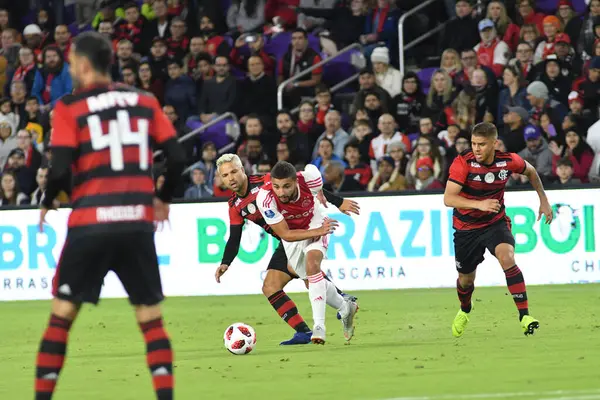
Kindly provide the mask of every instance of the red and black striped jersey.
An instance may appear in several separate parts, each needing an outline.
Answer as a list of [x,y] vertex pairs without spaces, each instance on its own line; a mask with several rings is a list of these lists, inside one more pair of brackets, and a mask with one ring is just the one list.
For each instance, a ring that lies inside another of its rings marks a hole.
[[486,212],[474,209],[454,209],[453,216],[453,225],[456,230],[472,230],[486,227],[502,219],[510,221],[505,212],[504,199],[505,186],[512,173],[523,174],[526,168],[526,163],[521,157],[514,153],[500,152],[496,151],[494,161],[488,165],[478,163],[472,151],[467,150],[455,158],[450,168],[449,175],[449,180],[462,186],[460,196],[474,200],[497,199],[502,207],[498,213]]
[[126,85],[111,84],[86,89],[63,97],[57,102],[53,112],[51,143],[52,149],[65,148],[73,150],[73,186],[71,199],[73,209],[68,222],[69,230],[81,230],[87,233],[122,231],[153,231],[153,208],[154,186],[152,176],[152,148],[176,136],[173,125],[162,111],[158,102],[153,96]]
[[269,180],[269,175],[260,176],[258,175],[252,175],[248,177],[248,191],[246,196],[238,196],[237,194],[233,194],[228,201],[229,205],[229,211],[230,225],[243,225],[245,220],[249,220],[263,228],[268,233],[276,237],[271,227],[265,221],[256,203],[256,199],[260,188]]

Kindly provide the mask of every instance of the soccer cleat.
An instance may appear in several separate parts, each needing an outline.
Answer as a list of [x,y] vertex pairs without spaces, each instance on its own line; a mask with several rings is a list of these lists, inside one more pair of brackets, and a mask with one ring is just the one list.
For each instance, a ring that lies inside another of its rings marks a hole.
[[453,321],[452,326],[452,333],[454,337],[458,337],[462,336],[467,325],[469,321],[469,313],[466,313],[460,309],[459,310]]
[[325,326],[315,325],[313,329],[313,332],[311,338],[312,343],[324,345],[325,343]]
[[291,339],[281,342],[280,345],[299,345],[311,343],[311,338],[312,332],[296,332]]
[[[354,302],[355,302],[359,299],[355,296],[344,293],[343,293],[341,294],[344,299],[344,300],[348,300]],[[337,319],[340,320],[342,319],[341,315],[338,311],[336,314]]]
[[536,332],[534,331],[539,328],[539,321],[529,315],[524,315],[521,321],[521,326],[525,335],[532,335]]
[[355,326],[354,325],[354,317],[359,308],[357,303],[348,299],[344,301],[347,303],[348,310],[347,314],[342,319],[344,338],[345,336],[347,343],[351,340],[354,335]]

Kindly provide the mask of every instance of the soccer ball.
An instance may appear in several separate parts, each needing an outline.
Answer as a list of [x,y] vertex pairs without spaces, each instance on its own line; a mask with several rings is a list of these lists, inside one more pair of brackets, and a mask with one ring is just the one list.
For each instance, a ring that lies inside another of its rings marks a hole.
[[224,337],[224,344],[226,349],[233,354],[238,355],[242,355],[250,353],[256,345],[256,335],[254,329],[250,326],[246,324],[237,322],[231,325],[225,330]]

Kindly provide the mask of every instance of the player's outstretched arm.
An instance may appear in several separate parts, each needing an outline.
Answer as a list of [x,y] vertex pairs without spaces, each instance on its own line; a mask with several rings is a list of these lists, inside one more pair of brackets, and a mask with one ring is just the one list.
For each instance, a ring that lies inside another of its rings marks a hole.
[[[360,211],[360,208],[357,202],[353,200],[343,198],[324,189],[323,188],[322,192],[326,201],[332,204],[336,207],[343,213],[347,215],[354,214],[359,215]],[[322,204],[326,207],[326,204]]]
[[215,276],[217,282],[220,283],[220,279],[222,275],[226,272],[233,261],[237,255],[239,251],[242,234],[243,225],[237,224],[239,225],[230,225],[230,233],[229,238],[226,244],[222,260],[220,265],[217,269]]
[[462,185],[450,180],[447,183],[444,195],[444,204],[448,207],[463,209],[476,209],[488,212],[497,212],[501,209],[498,200],[489,199],[482,201],[468,199],[459,195],[462,189]]
[[553,217],[553,213],[552,208],[549,202],[544,189],[543,184],[535,168],[529,162],[525,161],[526,165],[526,168],[523,175],[527,176],[532,186],[538,194],[540,201],[540,206],[538,216],[538,221],[540,220],[542,215],[544,215],[547,224],[551,223]]
[[294,229],[296,230],[290,230],[286,221],[282,220],[274,224],[270,225],[276,235],[284,241],[291,242],[299,241],[321,237],[334,232],[338,225],[338,221],[327,218],[324,221],[322,226],[318,228],[306,230]]

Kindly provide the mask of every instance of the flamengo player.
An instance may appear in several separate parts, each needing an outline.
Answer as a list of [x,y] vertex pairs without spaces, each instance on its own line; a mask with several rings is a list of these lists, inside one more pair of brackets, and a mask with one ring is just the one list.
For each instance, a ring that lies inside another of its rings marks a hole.
[[264,219],[281,239],[288,260],[292,268],[300,278],[308,280],[308,290],[313,312],[314,323],[311,341],[317,344],[324,344],[326,335],[325,324],[325,304],[329,305],[338,310],[342,319],[344,335],[348,341],[354,336],[354,316],[358,309],[356,302],[345,301],[332,283],[325,279],[321,269],[321,263],[325,256],[328,248],[329,234],[311,238],[296,235],[292,236],[290,232],[309,233],[322,225],[327,218],[320,209],[319,200],[315,204],[315,196],[322,197],[322,179],[319,171],[314,165],[308,164],[303,172],[296,172],[294,166],[287,162],[281,160],[271,170],[271,180],[260,189],[256,202]]
[[[78,36],[72,45],[69,57],[70,72],[78,89],[74,94],[65,96],[57,102],[54,110],[51,143],[53,155],[49,181],[41,212],[40,229],[64,178],[73,166],[72,210],[68,223],[68,234],[53,281],[52,313],[37,356],[35,388],[37,400],[51,399],[65,358],[69,331],[83,301],[97,304],[104,277],[110,269],[116,273],[128,294],[146,343],[147,359],[157,397],[161,400],[173,399],[172,348],[163,324],[160,306],[163,296],[154,241],[154,221],[168,220],[170,201],[184,166],[185,154],[177,142],[174,129],[154,97],[127,86],[112,84],[110,78],[112,46],[103,36],[95,32],[87,32]],[[167,171],[164,185],[155,198],[152,176],[152,144],[162,147],[167,156]]]
[[[247,176],[238,155],[233,154],[226,154],[217,159],[217,168],[224,185],[235,193],[229,200],[230,235],[226,245],[221,264],[216,270],[215,277],[218,283],[233,261],[239,250],[244,221],[249,220],[261,227],[268,233],[277,237],[271,228],[265,221],[256,204],[256,200],[260,187],[268,180],[267,176]],[[283,244],[280,243],[269,262],[262,290],[272,306],[284,321],[297,332],[290,340],[282,342],[281,345],[293,345],[310,343],[312,332],[300,314],[295,304],[283,290],[286,285],[297,276],[288,269],[288,263]],[[325,198],[344,213],[359,213],[359,208],[357,203],[351,200],[345,200],[324,190]],[[317,232],[313,235],[303,231],[295,234],[311,238],[321,236],[326,232]],[[349,296],[348,301],[354,301]]]
[[452,332],[455,337],[461,337],[469,320],[469,314],[472,308],[471,298],[473,293],[476,268],[483,261],[486,248],[497,258],[506,276],[507,285],[519,312],[520,323],[525,335],[533,334],[539,326],[539,322],[529,315],[527,294],[523,275],[515,262],[514,253],[515,240],[511,232],[511,221],[505,212],[504,199],[504,191],[508,178],[514,173],[526,175],[540,198],[538,221],[544,214],[547,225],[552,221],[553,214],[541,181],[534,167],[516,154],[494,151],[498,135],[496,127],[489,123],[480,123],[472,129],[472,150],[468,150],[456,157],[450,168],[450,173],[444,196],[445,206],[454,207],[453,221],[456,268],[458,272],[457,289],[461,307],[452,324]]

